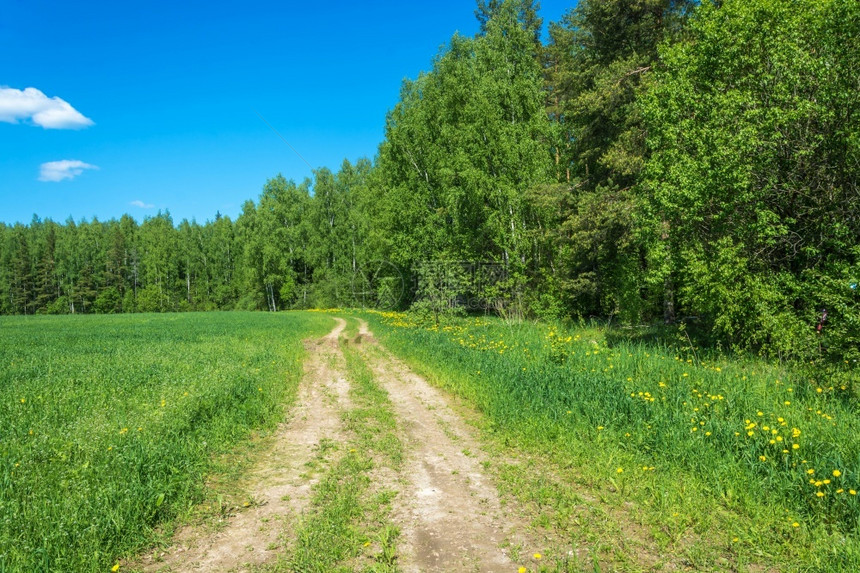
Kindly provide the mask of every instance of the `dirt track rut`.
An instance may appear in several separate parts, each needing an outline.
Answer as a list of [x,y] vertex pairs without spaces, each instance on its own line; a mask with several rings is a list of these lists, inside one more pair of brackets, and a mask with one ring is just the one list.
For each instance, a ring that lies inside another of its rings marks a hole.
[[[514,571],[518,568],[509,555],[508,546],[522,547],[528,542],[517,534],[517,527],[503,512],[496,488],[484,469],[489,462],[472,434],[473,430],[452,409],[444,395],[378,345],[372,345],[363,352],[378,382],[388,393],[403,429],[407,453],[407,462],[403,477],[405,484],[393,517],[403,531],[401,565],[405,571]],[[373,340],[366,324],[361,321],[360,337],[365,340]]]

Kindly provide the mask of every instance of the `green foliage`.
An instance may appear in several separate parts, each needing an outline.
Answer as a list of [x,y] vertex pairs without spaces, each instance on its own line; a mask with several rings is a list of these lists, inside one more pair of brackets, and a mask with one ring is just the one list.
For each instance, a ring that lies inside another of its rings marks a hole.
[[204,476],[211,471],[213,454],[230,449],[253,430],[274,427],[283,417],[283,404],[292,401],[301,371],[302,337],[322,334],[330,321],[318,315],[221,314],[133,315],[102,317],[0,317],[0,420],[0,571],[106,571],[118,557],[137,551],[153,541],[153,527],[184,512],[204,494]]
[[550,25],[550,41],[545,50],[548,109],[559,125],[556,153],[557,177],[561,184],[541,191],[543,201],[558,213],[553,240],[559,255],[552,262],[559,276],[559,287],[571,313],[581,316],[599,315],[617,317],[629,323],[655,317],[653,300],[639,292],[645,269],[642,242],[635,216],[636,203],[633,191],[646,157],[645,130],[636,103],[649,84],[648,79],[658,58],[658,44],[678,37],[693,2],[668,0],[583,0],[559,22]]
[[432,71],[403,86],[400,102],[388,116],[385,141],[380,148],[377,168],[380,172],[379,198],[385,202],[378,223],[387,234],[386,255],[394,262],[410,268],[414,262],[442,260],[498,261],[518,270],[530,265],[533,246],[531,234],[541,223],[526,191],[549,180],[551,156],[546,147],[551,135],[551,125],[544,111],[540,69],[535,44],[518,1],[494,2],[482,36],[470,40],[456,35],[435,62]]
[[[654,225],[666,236],[661,251],[671,262],[662,270],[678,288],[679,303],[686,313],[699,315],[712,327],[715,338],[746,348],[763,348],[769,352],[808,359],[830,348],[836,358],[848,350],[857,334],[851,316],[858,311],[847,285],[858,272],[857,239],[860,234],[860,202],[855,174],[859,155],[857,114],[848,111],[860,107],[860,93],[848,78],[855,75],[859,54],[854,38],[860,28],[860,14],[857,3],[837,0],[825,2],[738,2],[704,3],[689,29],[690,42],[663,49],[664,67],[641,106],[647,122],[652,155],[642,193]],[[819,313],[831,303],[839,314],[831,321],[846,338],[820,345],[814,331]]]

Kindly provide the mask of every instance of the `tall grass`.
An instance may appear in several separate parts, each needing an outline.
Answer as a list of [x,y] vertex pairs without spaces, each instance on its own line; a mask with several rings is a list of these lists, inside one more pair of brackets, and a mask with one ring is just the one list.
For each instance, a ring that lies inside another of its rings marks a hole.
[[302,338],[323,333],[331,321],[324,316],[307,314],[216,313],[198,314],[0,318],[0,571],[106,571],[120,557],[151,542],[152,527],[176,516],[202,497],[204,476],[211,468],[213,453],[224,451],[256,429],[270,427],[282,419],[284,402],[292,399],[301,373]]
[[563,329],[537,324],[513,324],[485,318],[455,320],[443,327],[417,325],[406,315],[388,313],[366,315],[392,349],[419,365],[483,412],[492,431],[537,452],[547,452],[565,464],[574,466],[595,485],[603,484],[649,506],[657,522],[686,511],[687,524],[717,524],[725,530],[709,534],[730,550],[780,557],[787,563],[800,559],[807,568],[854,570],[860,565],[860,499],[860,434],[856,431],[860,418],[849,388],[814,379],[752,359],[698,361],[697,354],[681,355],[667,347],[619,341],[609,345],[602,331],[594,329]]

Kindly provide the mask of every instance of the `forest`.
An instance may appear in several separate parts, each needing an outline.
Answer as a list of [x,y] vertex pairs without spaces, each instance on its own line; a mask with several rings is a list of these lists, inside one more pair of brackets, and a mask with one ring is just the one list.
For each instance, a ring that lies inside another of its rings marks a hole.
[[[297,183],[278,175],[266,182],[258,199],[246,201],[236,220],[217,214],[208,222],[174,221],[168,211],[143,219],[51,221],[34,216],[30,223],[0,223],[0,314],[63,314],[314,308],[340,306],[429,307],[442,312],[462,311],[465,299],[479,299],[482,312],[555,321],[599,319],[622,325],[684,324],[712,346],[782,358],[854,366],[860,355],[860,56],[860,2],[846,0],[583,0],[546,29],[536,0],[479,0],[476,11],[481,30],[475,37],[453,36],[421,76],[403,83],[399,101],[385,118],[385,135],[375,156],[317,169],[311,179]],[[491,281],[476,281],[464,268],[500,268]]]

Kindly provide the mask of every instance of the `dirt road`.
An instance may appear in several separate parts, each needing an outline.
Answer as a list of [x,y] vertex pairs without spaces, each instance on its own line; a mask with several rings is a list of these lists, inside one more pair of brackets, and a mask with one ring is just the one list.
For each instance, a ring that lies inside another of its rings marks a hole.
[[324,470],[308,471],[327,444],[349,443],[350,435],[343,422],[354,408],[343,349],[362,359],[377,386],[387,394],[387,407],[395,414],[397,439],[404,445],[404,460],[396,471],[372,471],[374,491],[395,491],[387,511],[387,530],[399,532],[395,552],[386,559],[386,570],[411,571],[517,571],[524,556],[536,550],[519,525],[503,509],[492,476],[484,469],[490,466],[470,426],[452,409],[446,396],[389,354],[360,320],[358,334],[349,339],[343,336],[347,321],[336,317],[334,330],[320,340],[307,342],[308,356],[296,405],[267,450],[260,457],[244,486],[253,503],[225,519],[220,528],[189,526],[176,533],[172,547],[155,552],[131,568],[151,572],[208,571],[290,571],[288,555],[296,542],[295,533],[309,513],[313,512],[312,496]]

